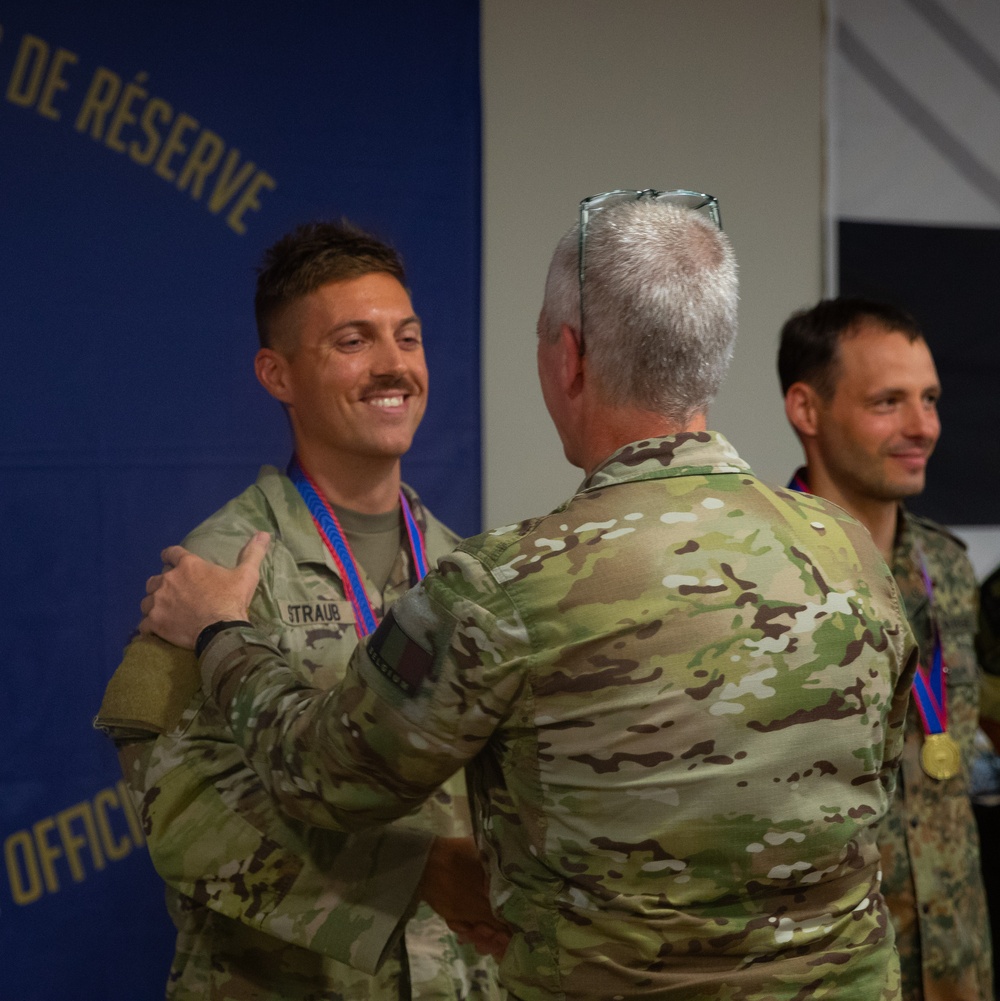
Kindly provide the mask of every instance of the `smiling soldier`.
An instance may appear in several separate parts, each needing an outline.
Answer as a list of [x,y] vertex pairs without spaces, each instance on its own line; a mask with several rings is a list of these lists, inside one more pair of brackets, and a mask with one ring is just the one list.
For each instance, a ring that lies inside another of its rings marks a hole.
[[914,319],[899,308],[870,300],[843,298],[825,301],[788,319],[782,331],[778,365],[787,416],[802,444],[807,462],[790,484],[839,504],[866,526],[891,567],[920,648],[920,661],[907,716],[905,745],[893,803],[880,834],[884,892],[892,914],[901,962],[904,1001],[988,1001],[992,998],[990,938],[979,859],[979,842],[967,787],[979,712],[978,667],[973,646],[977,606],[975,577],[962,543],[939,525],[909,513],[900,501],[923,491],[927,463],[941,433],[937,405],[941,390],[931,351]]
[[[331,998],[443,1001],[493,998],[496,990],[493,963],[459,941],[446,922],[488,952],[501,949],[505,936],[488,910],[484,873],[472,840],[464,782],[449,781],[420,812],[360,837],[310,827],[280,813],[232,739],[222,715],[203,697],[156,706],[147,671],[150,662],[172,661],[175,673],[190,675],[189,695],[197,689],[197,668],[190,654],[154,640],[136,639],[109,686],[97,723],[115,738],[178,933],[167,998],[279,1001]],[[420,321],[414,311],[396,251],[349,224],[317,223],[300,227],[269,249],[258,277],[255,307],[261,346],[254,362],[258,380],[286,409],[296,449],[286,474],[265,466],[255,483],[191,533],[184,544],[216,563],[233,566],[248,533],[264,529],[275,538],[250,608],[250,618],[285,654],[302,683],[327,688],[339,681],[357,641],[372,632],[390,605],[425,574],[428,562],[451,549],[457,538],[431,516],[401,479],[400,463],[425,412],[428,384]]]

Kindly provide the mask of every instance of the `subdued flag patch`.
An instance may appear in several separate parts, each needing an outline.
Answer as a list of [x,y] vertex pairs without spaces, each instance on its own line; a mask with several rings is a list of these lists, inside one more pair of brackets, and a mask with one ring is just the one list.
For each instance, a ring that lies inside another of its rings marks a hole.
[[377,669],[397,687],[410,696],[415,694],[424,680],[432,673],[433,656],[402,630],[391,609],[376,630],[368,639],[366,648],[370,659]]

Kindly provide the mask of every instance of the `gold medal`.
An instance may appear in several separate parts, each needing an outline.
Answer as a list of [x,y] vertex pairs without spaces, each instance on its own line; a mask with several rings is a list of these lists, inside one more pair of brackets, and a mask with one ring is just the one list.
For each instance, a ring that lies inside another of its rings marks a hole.
[[926,735],[921,749],[921,765],[926,774],[936,780],[944,780],[952,778],[958,774],[961,762],[961,756],[958,746],[954,740],[947,732]]

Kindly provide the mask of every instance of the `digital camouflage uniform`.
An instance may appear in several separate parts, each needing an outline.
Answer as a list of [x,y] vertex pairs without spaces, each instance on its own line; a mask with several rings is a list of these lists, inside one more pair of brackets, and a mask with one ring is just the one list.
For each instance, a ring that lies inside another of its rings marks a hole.
[[[924,774],[919,757],[924,732],[915,705],[908,714],[901,772],[893,803],[881,837],[885,894],[892,912],[901,964],[905,1001],[993,1001],[990,929],[982,881],[977,826],[967,790],[979,715],[979,671],[974,647],[978,586],[963,543],[935,523],[902,510],[893,555],[893,572],[921,652],[921,663],[928,664],[933,648],[931,614],[940,630],[947,673],[948,730],[962,750],[962,772],[950,780],[938,781]],[[933,611],[920,570],[921,552],[932,581]]]
[[[441,919],[423,903],[400,937],[434,835],[459,836],[470,834],[464,780],[457,774],[416,814],[399,823],[355,836],[310,827],[281,814],[245,761],[214,704],[199,694],[189,702],[178,725],[163,737],[123,749],[123,766],[140,809],[153,862],[167,884],[168,906],[179,933],[167,993],[168,999],[344,1001],[408,999],[431,1001],[498,997],[495,963],[458,944]],[[264,467],[256,483],[197,528],[184,542],[185,548],[230,567],[253,531],[265,530],[274,534],[249,617],[279,650],[298,680],[324,689],[339,681],[357,641],[353,614],[334,565],[294,485],[274,468]],[[456,539],[406,491],[432,561],[453,547]],[[387,607],[410,587],[413,562],[403,533],[403,545],[381,600]],[[128,672],[130,656],[142,655],[142,639],[130,646],[119,674]],[[373,585],[365,580],[378,615],[384,613]]]
[[332,694],[305,691],[283,665],[282,652],[254,630],[236,626],[218,634],[202,654],[202,672],[243,747],[283,803],[316,820],[360,827],[406,812],[462,764],[470,763],[480,837],[490,859],[492,905],[515,931],[501,967],[501,981],[521,1001],[630,998],[749,1001],[819,998],[898,998],[898,967],[880,883],[876,825],[886,812],[899,751],[914,650],[891,576],[861,525],[822,500],[764,487],[723,437],[704,431],[638,442],[617,451],[556,513],[467,540],[402,601],[354,656],[344,685]]

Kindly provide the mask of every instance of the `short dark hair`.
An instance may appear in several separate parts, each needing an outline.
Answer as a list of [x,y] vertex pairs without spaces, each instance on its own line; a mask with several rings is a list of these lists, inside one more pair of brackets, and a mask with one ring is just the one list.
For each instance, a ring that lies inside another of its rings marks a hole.
[[901,332],[912,342],[924,338],[923,333],[914,317],[902,308],[880,301],[857,297],[840,297],[821,301],[810,309],[798,311],[787,320],[781,331],[778,359],[778,370],[782,393],[786,394],[791,385],[801,381],[812,385],[824,400],[833,396],[839,371],[839,346],[843,340],[859,333],[862,325],[873,324],[888,332]]
[[376,273],[386,273],[395,278],[405,287],[406,279],[401,257],[393,247],[344,219],[337,221],[321,221],[306,223],[286,234],[265,251],[257,276],[255,300],[255,316],[261,347],[274,347],[273,319],[282,308],[328,284]]

